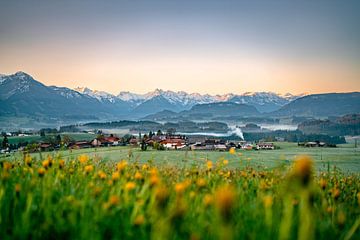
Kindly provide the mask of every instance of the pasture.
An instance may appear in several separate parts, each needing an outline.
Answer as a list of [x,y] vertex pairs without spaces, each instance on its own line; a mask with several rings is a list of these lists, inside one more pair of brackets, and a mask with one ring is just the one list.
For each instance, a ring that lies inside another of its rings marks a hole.
[[[334,167],[338,168],[344,173],[349,172],[360,173],[360,148],[354,148],[354,144],[343,144],[336,148],[310,148],[298,147],[296,143],[291,143],[281,142],[276,144],[281,149],[271,150],[261,150],[257,151],[253,150],[237,150],[235,155],[227,152],[209,151],[199,151],[173,150],[157,151],[150,148],[146,151],[142,151],[138,148],[130,147],[117,147],[95,148],[75,150],[65,150],[57,152],[41,153],[35,153],[31,155],[37,159],[44,159],[47,155],[54,156],[58,155],[65,159],[74,159],[83,154],[102,159],[104,161],[116,162],[122,159],[125,159],[131,162],[136,161],[142,163],[150,161],[157,165],[189,166],[203,162],[207,160],[216,161],[220,159],[227,159],[229,162],[228,167],[233,168],[242,168],[249,166],[259,169],[273,168],[285,164],[289,164],[299,155],[306,155],[311,156],[314,161],[315,168],[319,171],[324,171]],[[16,153],[9,158],[15,159],[21,157],[21,153]]]

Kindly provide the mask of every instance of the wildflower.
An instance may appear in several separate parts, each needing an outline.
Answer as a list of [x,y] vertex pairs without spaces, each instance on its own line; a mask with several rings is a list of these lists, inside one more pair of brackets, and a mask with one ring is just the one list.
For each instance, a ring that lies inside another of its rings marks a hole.
[[157,185],[160,181],[157,175],[154,175],[150,177],[150,185],[153,186]]
[[183,183],[177,183],[175,186],[175,192],[179,194],[181,194],[185,191],[186,187],[187,186]]
[[143,215],[138,215],[134,220],[133,224],[136,226],[138,226],[142,225],[145,221],[145,219]]
[[51,162],[47,159],[48,160],[44,160],[42,163],[42,166],[46,169],[49,167],[50,163]]
[[103,180],[106,179],[107,176],[105,172],[101,170],[98,172],[98,177]]
[[146,164],[143,164],[142,167],[143,170],[146,170],[150,167]]
[[199,188],[202,188],[206,186],[206,184],[207,184],[205,179],[203,178],[199,178],[196,183]]
[[85,174],[86,172],[87,174],[93,171],[94,169],[93,165],[88,165],[84,167]]
[[303,155],[296,158],[295,161],[293,171],[293,176],[301,181],[303,185],[307,185],[309,182],[310,181],[313,170],[313,163],[312,159],[308,156]]
[[65,161],[62,159],[60,160],[59,161],[59,168],[62,169],[63,169],[65,165]]
[[338,188],[334,188],[333,190],[332,188],[332,197],[336,200],[339,198],[340,194],[340,190]]
[[234,190],[232,187],[228,186],[224,186],[217,190],[215,202],[220,214],[224,221],[228,222],[231,220],[231,216],[232,212],[235,202],[235,197]]
[[125,184],[125,188],[127,191],[131,191],[131,190],[135,189],[136,185],[134,182],[129,182]]
[[212,162],[208,160],[206,163],[207,165],[208,170],[209,170],[213,167],[213,163]]
[[346,218],[346,217],[343,211],[340,211],[338,214],[337,218],[337,222],[340,227],[342,227],[344,225]]
[[118,164],[117,162],[117,167],[116,167],[118,171],[123,171],[127,165],[127,162],[124,160],[120,161]]
[[118,205],[119,201],[120,201],[119,197],[118,197],[114,195],[110,197],[108,203],[109,201],[109,205],[111,206],[115,206]]
[[263,203],[265,208],[269,208],[271,207],[273,203],[273,199],[272,196],[268,195],[267,194],[264,198],[263,196]]
[[112,175],[112,180],[115,181],[120,179],[120,173],[118,172],[114,172]]
[[230,147],[229,153],[231,154],[235,154],[236,152],[235,148],[233,146],[231,149]]
[[169,193],[166,187],[160,187],[156,189],[155,193],[155,197],[157,204],[157,206],[163,209],[164,209],[168,201],[169,197]]
[[21,185],[17,183],[15,186],[15,192],[18,193],[21,191]]
[[30,167],[31,167],[32,163],[32,159],[30,155],[28,154],[26,154],[24,160],[25,164]]
[[12,168],[12,164],[8,162],[3,162],[3,166],[4,170],[8,170]]
[[134,178],[137,180],[141,180],[143,177],[141,173],[137,171],[135,174]]
[[204,196],[203,203],[205,206],[206,207],[207,207],[213,203],[213,199],[212,195],[208,194],[207,194]]
[[327,184],[326,180],[323,178],[321,178],[319,182],[320,187],[324,190],[326,188]]
[[85,164],[89,159],[89,157],[88,156],[83,154],[84,155],[80,155],[78,158],[78,159],[80,163]]
[[223,165],[228,165],[229,161],[225,159],[223,161]]
[[45,172],[46,172],[45,168],[42,167],[38,169],[38,174],[40,177],[44,176]]
[[193,191],[192,190],[189,194],[190,199],[194,199],[196,195],[197,194]]

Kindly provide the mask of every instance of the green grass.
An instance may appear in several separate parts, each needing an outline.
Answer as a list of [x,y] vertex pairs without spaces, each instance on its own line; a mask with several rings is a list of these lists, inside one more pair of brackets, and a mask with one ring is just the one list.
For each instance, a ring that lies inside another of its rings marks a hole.
[[[53,137],[57,135],[58,134],[48,134],[44,137],[39,136],[41,135],[22,136],[20,136],[8,137],[9,143],[10,144],[17,144],[23,142],[29,142],[29,143],[42,141],[46,141],[48,137]],[[62,136],[67,135],[69,136],[76,141],[83,140],[91,140],[95,138],[95,136],[94,134],[82,133],[61,133],[60,135]]]
[[[138,148],[124,147],[115,147],[91,149],[69,150],[46,153],[35,153],[31,155],[39,159],[46,157],[49,153],[50,155],[59,154],[64,158],[74,159],[81,154],[87,154],[92,157],[96,157],[108,161],[118,161],[121,159],[125,159],[133,161],[138,161],[144,163],[150,160],[159,165],[166,164],[180,166],[190,166],[195,163],[203,162],[207,159],[213,161],[223,158],[229,160],[229,167],[234,168],[242,168],[246,166],[250,166],[258,168],[272,168],[285,163],[290,164],[297,155],[308,155],[312,157],[315,163],[315,169],[324,171],[335,166],[344,172],[360,172],[360,148],[352,148],[347,145],[342,145],[337,148],[308,148],[298,147],[296,143],[275,143],[281,148],[276,150],[268,150],[254,151],[238,150],[236,155],[232,155],[227,152],[207,151],[176,151],[172,150],[164,151],[160,151],[152,150],[142,151]],[[14,159],[19,156],[20,152],[10,157]],[[132,156],[129,158],[129,152]]]

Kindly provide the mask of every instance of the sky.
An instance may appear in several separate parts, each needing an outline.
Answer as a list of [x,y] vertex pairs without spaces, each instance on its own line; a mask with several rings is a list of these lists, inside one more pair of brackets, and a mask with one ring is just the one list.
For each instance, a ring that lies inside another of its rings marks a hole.
[[47,85],[65,86],[72,88],[84,86],[117,94],[121,91],[143,93],[157,89],[217,94],[268,91],[280,93],[315,93],[360,91],[360,13],[360,1],[351,0],[283,1],[279,0],[215,1],[188,0],[146,1],[131,0],[127,1],[94,1],[76,0],[70,1],[0,0],[0,74],[10,74],[21,70]]

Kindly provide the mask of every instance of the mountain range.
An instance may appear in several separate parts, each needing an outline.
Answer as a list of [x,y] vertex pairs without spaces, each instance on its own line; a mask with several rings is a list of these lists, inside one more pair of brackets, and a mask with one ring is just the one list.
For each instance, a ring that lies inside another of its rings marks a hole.
[[238,94],[231,93],[222,95],[214,95],[194,93],[166,91],[160,89],[144,94],[139,94],[128,92],[121,92],[117,95],[101,91],[92,90],[87,87],[71,89],[65,87],[47,86],[37,81],[27,73],[19,72],[9,75],[0,75],[0,116],[10,116],[14,117],[29,116],[43,116],[55,119],[90,120],[136,119],[159,113],[167,114],[170,118],[177,116],[188,117],[212,118],[218,116],[293,116],[317,116],[340,115],[360,112],[360,93],[339,93],[307,95],[303,94],[299,95],[287,94],[283,95],[270,92],[261,92]]

